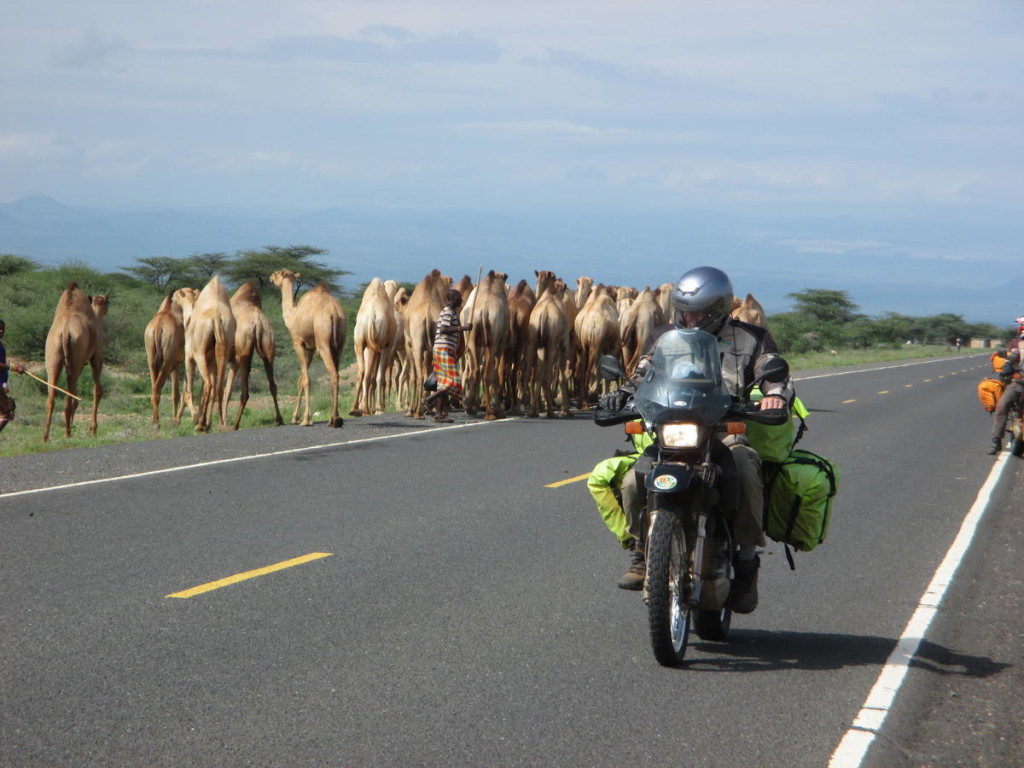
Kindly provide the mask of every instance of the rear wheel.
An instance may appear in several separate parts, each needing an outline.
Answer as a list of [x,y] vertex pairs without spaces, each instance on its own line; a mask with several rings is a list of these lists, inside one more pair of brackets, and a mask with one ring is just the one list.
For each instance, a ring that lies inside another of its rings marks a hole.
[[701,639],[716,642],[723,642],[727,641],[731,620],[732,611],[729,607],[718,610],[708,609],[698,609],[693,612],[693,618],[694,630]]
[[653,652],[657,661],[664,666],[678,666],[684,658],[690,629],[690,610],[684,599],[686,589],[688,557],[685,534],[680,516],[671,510],[662,510],[657,517],[648,542],[647,573],[647,582],[650,638]]
[[1011,447],[1011,454],[1017,457],[1024,455],[1024,419],[1021,414],[1018,406],[1010,413],[1012,438]]

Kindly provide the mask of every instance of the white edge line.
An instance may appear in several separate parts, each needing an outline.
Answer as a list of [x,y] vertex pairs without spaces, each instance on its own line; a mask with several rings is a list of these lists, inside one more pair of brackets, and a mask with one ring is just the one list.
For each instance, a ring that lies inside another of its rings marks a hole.
[[947,362],[951,358],[936,358],[933,359],[869,368],[821,374],[812,376],[802,377],[793,377],[792,381],[807,381],[816,379],[861,373],[880,371],[913,366],[943,362]]
[[855,719],[834,751],[828,764],[829,768],[857,768],[862,762],[889,712],[908,671],[909,666],[935,615],[955,574],[967,552],[981,520],[990,502],[992,493],[1007,463],[1008,452],[1001,451],[987,479],[980,489],[975,501],[964,519],[959,531],[918,604],[895,648],[891,653]]
[[426,433],[514,422],[518,420],[514,417],[493,421],[484,421],[441,427],[426,428],[412,432],[387,435],[288,449],[267,453],[250,455],[210,461],[106,478],[102,478],[54,486],[4,493],[0,493],[0,501],[16,497],[134,479],[234,463],[345,446],[357,445],[363,443],[422,435]]

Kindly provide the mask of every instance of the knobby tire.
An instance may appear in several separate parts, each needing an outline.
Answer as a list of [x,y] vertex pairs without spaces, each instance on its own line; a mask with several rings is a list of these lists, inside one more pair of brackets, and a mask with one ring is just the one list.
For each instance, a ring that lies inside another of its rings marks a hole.
[[648,542],[647,569],[648,608],[651,646],[656,659],[662,666],[678,666],[684,659],[690,626],[690,611],[682,601],[686,578],[688,557],[685,534],[680,516],[671,510],[661,510],[658,514]]

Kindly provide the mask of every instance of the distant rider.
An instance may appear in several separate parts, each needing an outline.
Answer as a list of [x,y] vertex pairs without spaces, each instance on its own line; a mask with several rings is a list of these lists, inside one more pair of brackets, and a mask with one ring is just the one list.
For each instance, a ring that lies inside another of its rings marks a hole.
[[1007,345],[1007,359],[1000,372],[1000,377],[1006,385],[993,414],[992,445],[987,455],[997,455],[1001,449],[1010,408],[1013,403],[1024,396],[1024,364],[1024,316],[1017,318],[1018,327],[1017,331],[1018,336]]
[[8,364],[5,345],[3,341],[6,331],[6,326],[4,320],[0,319],[0,432],[4,429],[9,421],[14,420],[16,407],[15,402],[10,393],[8,381],[10,369],[21,375],[25,372],[24,367],[18,364]]

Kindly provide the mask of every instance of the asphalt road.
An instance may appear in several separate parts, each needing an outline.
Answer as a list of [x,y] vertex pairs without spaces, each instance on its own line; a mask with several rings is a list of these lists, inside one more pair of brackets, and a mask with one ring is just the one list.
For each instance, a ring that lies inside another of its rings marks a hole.
[[[347,419],[344,429],[284,427],[5,459],[0,469],[0,766],[573,766],[672,765],[825,766],[850,728],[995,464],[985,453],[989,424],[973,393],[987,359],[964,359],[798,375],[797,390],[813,411],[802,446],[837,460],[844,474],[828,541],[788,569],[781,547],[771,544],[763,557],[760,608],[736,619],[729,644],[695,642],[683,670],[659,668],[647,647],[644,610],[638,596],[613,587],[628,560],[602,525],[580,477],[624,439],[618,429],[597,429],[587,417],[483,422],[460,415],[456,425],[440,428],[395,416]],[[863,763],[867,766],[1024,765],[1020,541],[1024,461],[1004,461],[991,503]],[[190,596],[172,596],[240,574],[248,576]]]

